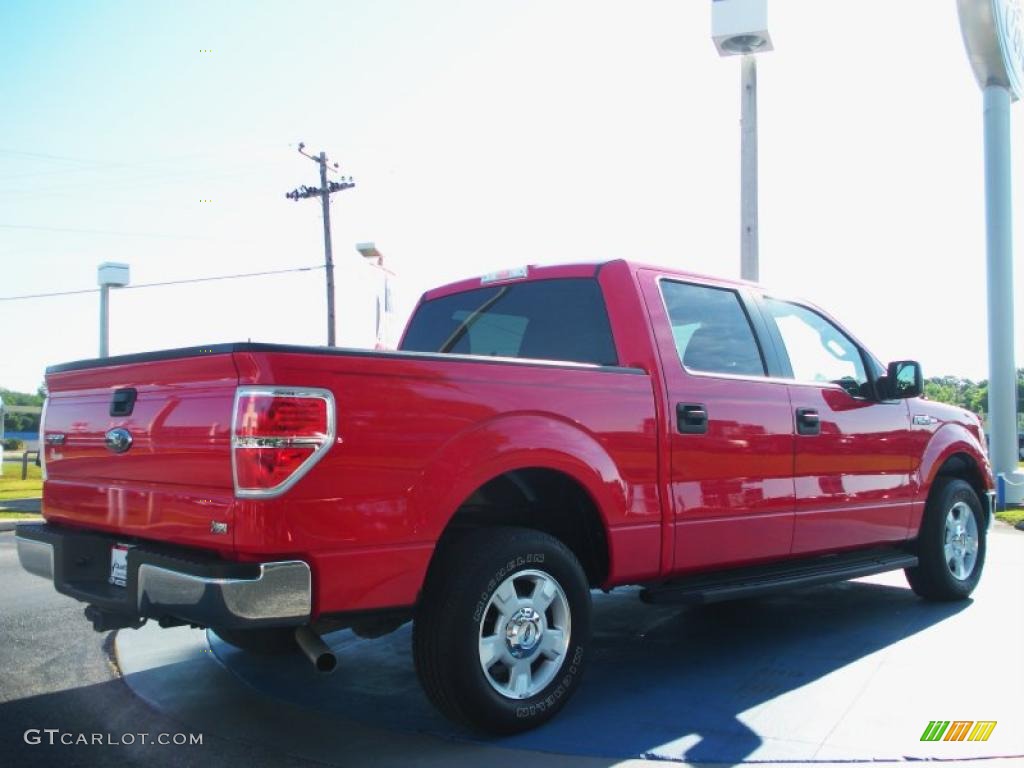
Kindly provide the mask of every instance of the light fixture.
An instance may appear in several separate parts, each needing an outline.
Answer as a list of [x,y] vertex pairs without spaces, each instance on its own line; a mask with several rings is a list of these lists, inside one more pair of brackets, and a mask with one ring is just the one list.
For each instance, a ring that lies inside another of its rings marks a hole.
[[720,55],[725,56],[753,54],[774,50],[767,26],[767,0],[712,0],[712,38]]
[[721,43],[721,48],[726,51],[733,54],[746,54],[758,52],[763,49],[768,42],[764,37],[754,34],[745,34],[728,38]]

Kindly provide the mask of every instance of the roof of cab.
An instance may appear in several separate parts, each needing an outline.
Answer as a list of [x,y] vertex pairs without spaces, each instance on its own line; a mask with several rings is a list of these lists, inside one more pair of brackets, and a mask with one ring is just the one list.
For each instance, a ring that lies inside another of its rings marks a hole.
[[642,270],[649,270],[663,274],[686,278],[692,278],[728,286],[753,286],[757,284],[746,281],[709,275],[663,266],[646,264],[624,259],[618,259],[599,262],[591,262],[548,265],[528,265],[526,277],[518,276],[506,279],[497,279],[485,282],[485,276],[475,276],[434,288],[424,293],[422,300],[431,300],[452,294],[476,289],[482,286],[547,279],[595,277],[601,269],[608,265],[615,264],[625,265],[633,273]]

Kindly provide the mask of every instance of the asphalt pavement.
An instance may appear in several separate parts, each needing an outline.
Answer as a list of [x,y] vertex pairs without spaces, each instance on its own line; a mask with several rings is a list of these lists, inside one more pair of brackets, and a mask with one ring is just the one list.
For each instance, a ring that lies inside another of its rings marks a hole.
[[[104,767],[135,766],[179,768],[196,765],[242,765],[260,768],[307,766],[312,764],[260,743],[248,743],[204,731],[202,746],[143,744],[137,735],[133,745],[60,745],[61,734],[114,735],[119,741],[124,734],[145,734],[154,740],[161,734],[193,733],[193,728],[141,701],[124,682],[113,661],[113,633],[96,634],[82,615],[83,605],[56,593],[49,583],[20,569],[11,532],[0,533],[0,766],[75,766]],[[41,744],[26,744],[26,731],[37,728],[41,733],[28,735],[29,741],[39,737]],[[61,729],[52,747],[45,729]]]
[[[374,641],[359,640],[346,631],[327,637],[340,655],[340,671],[320,677],[299,657],[271,660],[248,657],[199,630],[146,628],[118,633],[116,641],[93,632],[77,603],[54,593],[50,585],[19,570],[11,534],[0,533],[0,661],[0,763],[16,765],[270,765],[532,766],[586,766],[639,765],[658,760],[715,765],[874,762],[926,760],[995,766],[1024,764],[1024,675],[1022,586],[1024,582],[1024,535],[1000,524],[993,529],[985,577],[971,602],[937,605],[915,599],[898,573],[774,597],[703,608],[644,606],[629,589],[595,597],[595,651],[582,688],[558,719],[533,733],[499,741],[454,729],[428,707],[411,676],[406,629]],[[203,734],[200,745],[80,745],[26,744],[25,730],[50,728],[73,734]],[[921,731],[934,719],[996,720],[989,742],[920,742]]]
[[19,499],[14,499],[0,500],[0,510],[25,513],[26,515],[37,514],[41,513],[41,499],[37,498],[23,498]]

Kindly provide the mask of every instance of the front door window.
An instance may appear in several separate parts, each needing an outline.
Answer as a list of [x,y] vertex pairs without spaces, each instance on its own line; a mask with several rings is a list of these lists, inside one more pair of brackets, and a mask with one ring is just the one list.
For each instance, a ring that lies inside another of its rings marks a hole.
[[870,397],[869,381],[859,348],[837,327],[820,315],[800,305],[773,299],[765,299],[765,305],[775,322],[780,334],[793,371],[793,378],[798,381],[812,383],[833,383],[839,385],[852,396],[863,398]]

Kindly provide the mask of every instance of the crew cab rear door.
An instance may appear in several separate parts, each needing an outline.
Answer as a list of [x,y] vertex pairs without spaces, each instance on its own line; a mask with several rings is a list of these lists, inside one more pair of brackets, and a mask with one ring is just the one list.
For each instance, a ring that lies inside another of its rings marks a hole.
[[802,304],[764,296],[759,302],[789,379],[796,434],[794,464],[796,508],[793,554],[798,555],[901,540],[906,537],[913,503],[912,466],[909,414],[907,400],[880,401],[875,398],[873,361],[849,335],[817,309]]
[[791,547],[794,503],[793,469],[794,431],[787,383],[767,377],[774,365],[773,350],[764,348],[763,319],[750,305],[746,290],[641,270],[639,276],[662,364],[670,423],[666,427],[670,451],[670,496],[675,572],[744,564],[788,556]]

